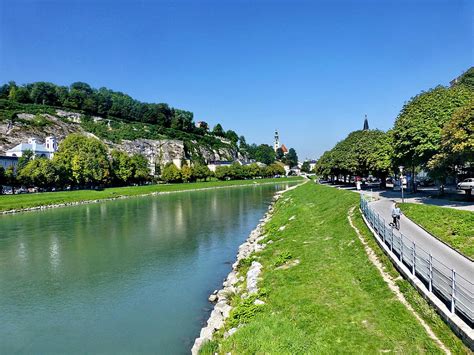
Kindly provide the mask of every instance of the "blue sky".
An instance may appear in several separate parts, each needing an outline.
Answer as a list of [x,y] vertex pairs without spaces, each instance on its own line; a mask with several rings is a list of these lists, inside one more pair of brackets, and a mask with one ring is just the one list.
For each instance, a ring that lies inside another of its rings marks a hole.
[[75,81],[85,81],[96,87],[105,86],[146,102],[166,102],[175,107],[193,111],[197,120],[204,120],[213,125],[219,122],[227,129],[232,129],[245,136],[248,142],[272,143],[274,129],[279,128],[282,142],[296,149],[301,159],[316,157],[342,139],[351,131],[362,127],[364,114],[368,114],[371,128],[389,129],[405,101],[423,90],[448,82],[473,64],[473,6],[471,0],[393,1],[374,0],[342,1],[102,1],[76,1],[60,0],[50,1],[0,0],[0,82],[14,80],[18,83],[46,81],[67,85]]

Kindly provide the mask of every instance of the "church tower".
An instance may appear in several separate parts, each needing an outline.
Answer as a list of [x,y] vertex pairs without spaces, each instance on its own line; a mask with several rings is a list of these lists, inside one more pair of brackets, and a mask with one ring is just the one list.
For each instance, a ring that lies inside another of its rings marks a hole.
[[363,130],[369,130],[369,126],[367,116],[367,114],[365,114],[365,118],[363,128]]
[[279,147],[280,149],[279,134],[277,130],[276,130],[275,129],[274,142],[274,148],[275,152]]

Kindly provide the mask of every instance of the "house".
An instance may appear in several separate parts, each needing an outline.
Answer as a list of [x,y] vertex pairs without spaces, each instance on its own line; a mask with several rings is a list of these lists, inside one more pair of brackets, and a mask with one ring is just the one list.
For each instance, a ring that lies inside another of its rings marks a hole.
[[33,152],[34,156],[39,157],[44,157],[52,159],[54,155],[58,148],[58,144],[56,138],[52,136],[45,138],[45,143],[43,144],[38,143],[36,138],[29,138],[27,143],[21,143],[14,147],[6,151],[6,155],[10,157],[15,157],[19,158],[28,150]]
[[18,157],[6,156],[2,156],[4,155],[0,156],[0,167],[1,167],[5,170],[7,170],[12,165],[15,171],[18,163]]
[[215,172],[218,167],[227,166],[231,166],[233,162],[231,161],[210,161],[207,165],[209,169],[213,172]]

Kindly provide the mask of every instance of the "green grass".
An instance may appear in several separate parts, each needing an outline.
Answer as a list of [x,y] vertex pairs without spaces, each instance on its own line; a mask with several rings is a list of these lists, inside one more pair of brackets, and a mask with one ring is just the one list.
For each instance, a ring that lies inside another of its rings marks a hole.
[[[377,270],[368,259],[362,245],[347,220],[348,209],[358,204],[359,195],[312,183],[308,183],[283,195],[276,205],[274,215],[266,227],[267,240],[274,240],[257,257],[263,265],[263,274],[258,286],[265,289],[265,305],[257,312],[247,312],[245,325],[229,338],[223,339],[219,331],[215,340],[201,350],[203,354],[218,350],[219,353],[273,353],[277,354],[302,353],[378,353],[382,351],[402,353],[442,353],[437,346],[414,317],[393,295]],[[276,269],[275,261],[282,259],[282,254],[289,264],[298,259],[301,263],[287,269]],[[234,302],[238,309],[242,304],[250,310],[247,304],[234,297]],[[283,231],[278,229],[282,225],[287,225]],[[232,322],[226,322],[226,329],[230,327]]]
[[354,214],[354,221],[355,225],[359,230],[371,248],[376,254],[379,260],[383,265],[385,271],[394,279],[396,284],[406,299],[417,313],[430,327],[437,336],[453,354],[471,354],[462,342],[452,331],[449,327],[429,304],[407,280],[399,278],[399,274],[388,257],[379,246],[374,236],[365,224],[362,218],[359,209]]
[[299,181],[303,178],[297,177],[287,177],[289,178],[245,180],[225,181],[216,181],[178,184],[171,184],[151,185],[127,187],[109,188],[100,191],[90,190],[81,190],[39,193],[31,194],[9,195],[0,195],[0,211],[16,210],[39,206],[86,201],[111,198],[123,196],[134,196],[159,192],[171,192],[218,187],[227,187],[241,185],[247,185],[267,183],[277,183],[286,182]]
[[413,221],[421,226],[429,232],[463,254],[474,259],[474,214],[473,212],[429,205],[424,205],[408,203],[400,204],[401,209],[405,215]]

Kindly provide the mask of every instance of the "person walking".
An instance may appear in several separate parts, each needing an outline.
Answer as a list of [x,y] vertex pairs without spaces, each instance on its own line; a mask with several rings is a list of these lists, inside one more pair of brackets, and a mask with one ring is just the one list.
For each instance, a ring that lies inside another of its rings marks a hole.
[[396,204],[397,203],[393,203],[392,209],[392,213],[391,211],[393,221],[392,223],[394,227],[398,230],[400,229],[400,218],[402,213],[400,209]]

